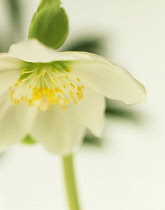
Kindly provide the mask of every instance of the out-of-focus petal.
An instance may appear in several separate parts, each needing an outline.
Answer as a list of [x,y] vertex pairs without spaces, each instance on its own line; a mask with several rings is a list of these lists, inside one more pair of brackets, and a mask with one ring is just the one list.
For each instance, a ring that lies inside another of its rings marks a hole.
[[23,137],[28,133],[29,133],[30,129],[33,119],[35,116],[35,110],[34,110],[27,108],[27,106],[23,104],[14,106],[15,105],[10,104],[7,100],[1,98],[0,107],[1,110],[0,115],[0,151],[2,151],[9,147],[9,146],[22,140]]
[[82,141],[85,130],[82,124],[73,108],[73,106],[68,107],[66,110],[61,109],[61,107],[57,106],[56,108],[55,106],[45,112],[42,111],[38,113],[38,115],[34,123],[31,133],[34,138],[42,143],[45,147],[45,148],[54,153],[61,154],[68,154],[73,152],[78,148]]
[[72,71],[72,72],[92,85],[93,85],[93,87],[99,91],[105,96],[113,100],[116,100],[121,101],[128,105],[133,104],[139,103],[145,100],[146,96],[146,92],[144,86],[139,82],[135,79],[124,69],[115,65],[108,60],[100,56],[95,55],[95,54],[76,52],[67,52],[64,54],[75,55],[79,56],[82,60],[78,60],[70,63]]
[[100,94],[95,91],[89,86],[85,86],[84,91],[84,96],[83,100],[79,101],[77,105],[75,107],[76,114],[79,118],[79,119],[84,125],[87,128],[96,136],[100,136],[102,132],[104,121],[104,120],[105,100],[103,95]]

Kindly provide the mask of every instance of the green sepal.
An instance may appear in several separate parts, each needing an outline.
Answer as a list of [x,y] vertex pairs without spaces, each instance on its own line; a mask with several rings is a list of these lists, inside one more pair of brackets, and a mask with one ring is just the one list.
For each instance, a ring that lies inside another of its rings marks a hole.
[[60,47],[64,42],[67,37],[69,28],[68,25],[68,19],[65,10],[61,7],[60,2],[59,0],[42,0],[36,12],[33,17],[30,26],[28,39],[37,39],[42,43],[49,47],[56,49]]
[[36,141],[29,135],[27,135],[22,141],[23,144],[31,145],[36,144]]
[[83,140],[83,142],[85,145],[94,146],[101,147],[102,146],[103,140],[102,139],[95,136],[90,132],[88,130]]
[[61,1],[59,0],[41,0],[41,1],[37,10],[38,11],[41,9],[45,8],[48,7],[46,8],[52,7],[52,6],[56,8],[60,7]]

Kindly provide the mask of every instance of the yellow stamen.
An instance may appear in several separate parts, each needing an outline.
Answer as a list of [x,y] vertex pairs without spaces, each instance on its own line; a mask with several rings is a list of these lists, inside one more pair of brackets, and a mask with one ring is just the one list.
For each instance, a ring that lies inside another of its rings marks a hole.
[[[38,67],[35,67],[39,64],[31,64],[33,65],[29,70],[28,68],[22,69],[20,78],[13,86],[9,88],[10,94],[10,99],[14,104],[18,104],[22,102],[26,102],[29,107],[36,106],[40,110],[46,111],[49,107],[50,109],[50,105],[59,105],[63,109],[67,109],[67,104],[72,103],[76,105],[80,99],[81,101],[83,97],[83,91],[84,87],[81,83],[80,79],[69,73],[71,70],[66,68],[61,65],[60,71],[55,68],[51,67],[51,64],[43,64],[43,68],[40,63]],[[32,68],[34,65],[34,69]],[[25,76],[26,73],[26,78]]]

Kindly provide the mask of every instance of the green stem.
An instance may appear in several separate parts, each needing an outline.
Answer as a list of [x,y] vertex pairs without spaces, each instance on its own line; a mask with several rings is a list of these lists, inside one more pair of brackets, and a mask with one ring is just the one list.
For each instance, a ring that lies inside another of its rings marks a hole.
[[62,160],[63,166],[64,176],[66,188],[66,191],[68,200],[69,210],[80,210],[80,206],[79,205],[77,193],[76,186],[74,170],[73,156],[71,155],[66,155],[68,156],[63,156]]

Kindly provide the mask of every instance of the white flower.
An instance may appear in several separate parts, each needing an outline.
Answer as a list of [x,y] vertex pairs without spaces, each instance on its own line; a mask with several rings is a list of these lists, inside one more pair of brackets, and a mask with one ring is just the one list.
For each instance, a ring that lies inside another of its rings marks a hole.
[[134,104],[139,103],[145,100],[145,89],[142,84],[136,80],[125,70],[113,64],[108,60],[97,55],[83,52],[57,52],[44,46],[36,40],[31,40],[12,45],[8,53],[4,54],[0,54],[0,149],[3,150],[15,143],[20,141],[28,134],[32,135],[36,140],[40,142],[50,151],[60,154],[64,154],[74,152],[81,142],[86,129],[92,131],[94,135],[99,136],[102,130],[104,118],[105,101],[104,98],[105,96],[113,100],[123,101],[126,104]]

